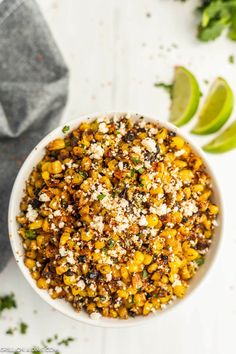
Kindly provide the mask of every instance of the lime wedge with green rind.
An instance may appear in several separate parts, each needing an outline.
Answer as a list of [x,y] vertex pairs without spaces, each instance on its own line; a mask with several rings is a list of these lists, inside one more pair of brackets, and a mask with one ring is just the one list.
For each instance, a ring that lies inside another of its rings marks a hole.
[[222,78],[217,78],[211,87],[209,93],[203,106],[200,112],[198,121],[195,127],[190,131],[194,134],[198,134],[201,135],[213,133],[217,131],[223,126],[230,116],[233,110],[234,98],[233,93],[230,87],[226,81]]
[[195,114],[199,104],[200,96],[200,92],[198,83],[196,79],[192,73],[182,66],[178,66],[175,70],[175,77],[172,92],[172,101],[170,113],[170,121],[177,126],[181,126],[187,123]]
[[207,152],[214,153],[221,153],[226,152],[235,148],[236,148],[236,121],[234,121],[230,126],[209,143],[203,147],[203,150]]

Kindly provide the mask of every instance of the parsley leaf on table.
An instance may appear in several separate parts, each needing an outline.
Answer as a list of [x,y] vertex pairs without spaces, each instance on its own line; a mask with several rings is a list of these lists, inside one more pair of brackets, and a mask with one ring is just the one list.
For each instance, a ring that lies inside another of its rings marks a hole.
[[17,306],[15,299],[15,298],[14,294],[10,294],[10,295],[1,296],[0,299],[0,315],[2,311],[6,309],[16,308]]

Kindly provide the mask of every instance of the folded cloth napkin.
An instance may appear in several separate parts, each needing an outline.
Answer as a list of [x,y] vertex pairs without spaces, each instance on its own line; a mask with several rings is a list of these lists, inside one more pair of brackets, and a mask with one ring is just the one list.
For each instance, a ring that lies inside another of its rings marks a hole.
[[34,0],[0,0],[0,120],[0,205],[1,209],[0,216],[0,272],[4,267],[11,254],[8,238],[7,217],[9,199],[12,186],[17,173],[24,159],[40,139],[50,130],[57,125],[67,99],[68,77],[68,70],[52,38],[51,34],[37,5]]

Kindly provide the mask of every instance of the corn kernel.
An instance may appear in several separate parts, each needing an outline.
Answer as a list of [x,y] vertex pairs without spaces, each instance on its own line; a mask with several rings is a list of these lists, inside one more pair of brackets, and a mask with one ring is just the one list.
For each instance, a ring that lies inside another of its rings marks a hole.
[[55,140],[49,143],[47,147],[47,148],[49,151],[58,150],[65,148],[65,141],[62,139],[55,139]]
[[149,227],[153,227],[157,226],[159,219],[157,215],[155,214],[151,214],[146,216],[146,220],[148,224]]

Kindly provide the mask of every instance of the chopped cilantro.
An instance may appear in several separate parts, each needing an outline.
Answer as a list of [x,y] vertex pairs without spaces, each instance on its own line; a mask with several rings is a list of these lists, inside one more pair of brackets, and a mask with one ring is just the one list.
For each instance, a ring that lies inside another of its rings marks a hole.
[[200,266],[204,264],[205,260],[203,257],[201,257],[196,260],[195,261],[198,266]]
[[172,96],[173,84],[168,84],[161,82],[157,83],[154,84],[155,87],[164,89],[166,92],[170,94],[170,96]]
[[101,201],[102,200],[106,197],[106,195],[102,193],[98,195],[97,198],[97,199]]
[[8,335],[13,335],[15,330],[17,329],[15,328],[9,328],[5,333]]
[[19,326],[20,330],[21,335],[22,334],[26,334],[27,333],[28,325],[26,323],[22,322],[21,322]]
[[62,130],[62,131],[64,134],[68,132],[70,129],[70,127],[66,125],[65,125]]
[[135,176],[136,170],[134,169],[132,169],[130,173],[130,176],[131,178]]
[[7,295],[0,297],[0,314],[3,310],[8,309],[16,308],[17,306],[15,299],[15,298],[14,294],[9,294],[11,295]]
[[235,60],[234,56],[232,55],[230,55],[228,59],[228,60],[230,64],[234,64]]
[[134,163],[134,164],[138,164],[140,162],[137,158],[133,157],[132,160]]
[[89,178],[88,177],[88,174],[87,173],[83,171],[79,171],[79,174],[85,179]]
[[108,242],[108,246],[111,247],[113,247],[115,245],[115,241],[112,239],[111,238]]
[[144,168],[140,168],[138,171],[139,174],[143,174],[145,170]]
[[34,354],[42,354],[42,352],[38,350],[36,349],[38,348],[32,348],[32,349],[31,353]]
[[36,238],[36,231],[35,230],[31,230],[29,229],[25,231],[25,234],[26,238],[32,240]]
[[75,340],[75,338],[69,337],[65,339],[64,339],[59,342],[58,341],[58,345],[63,345],[68,346],[70,342],[71,342]]
[[142,273],[142,278],[145,279],[147,278],[148,274],[147,270],[145,268]]

